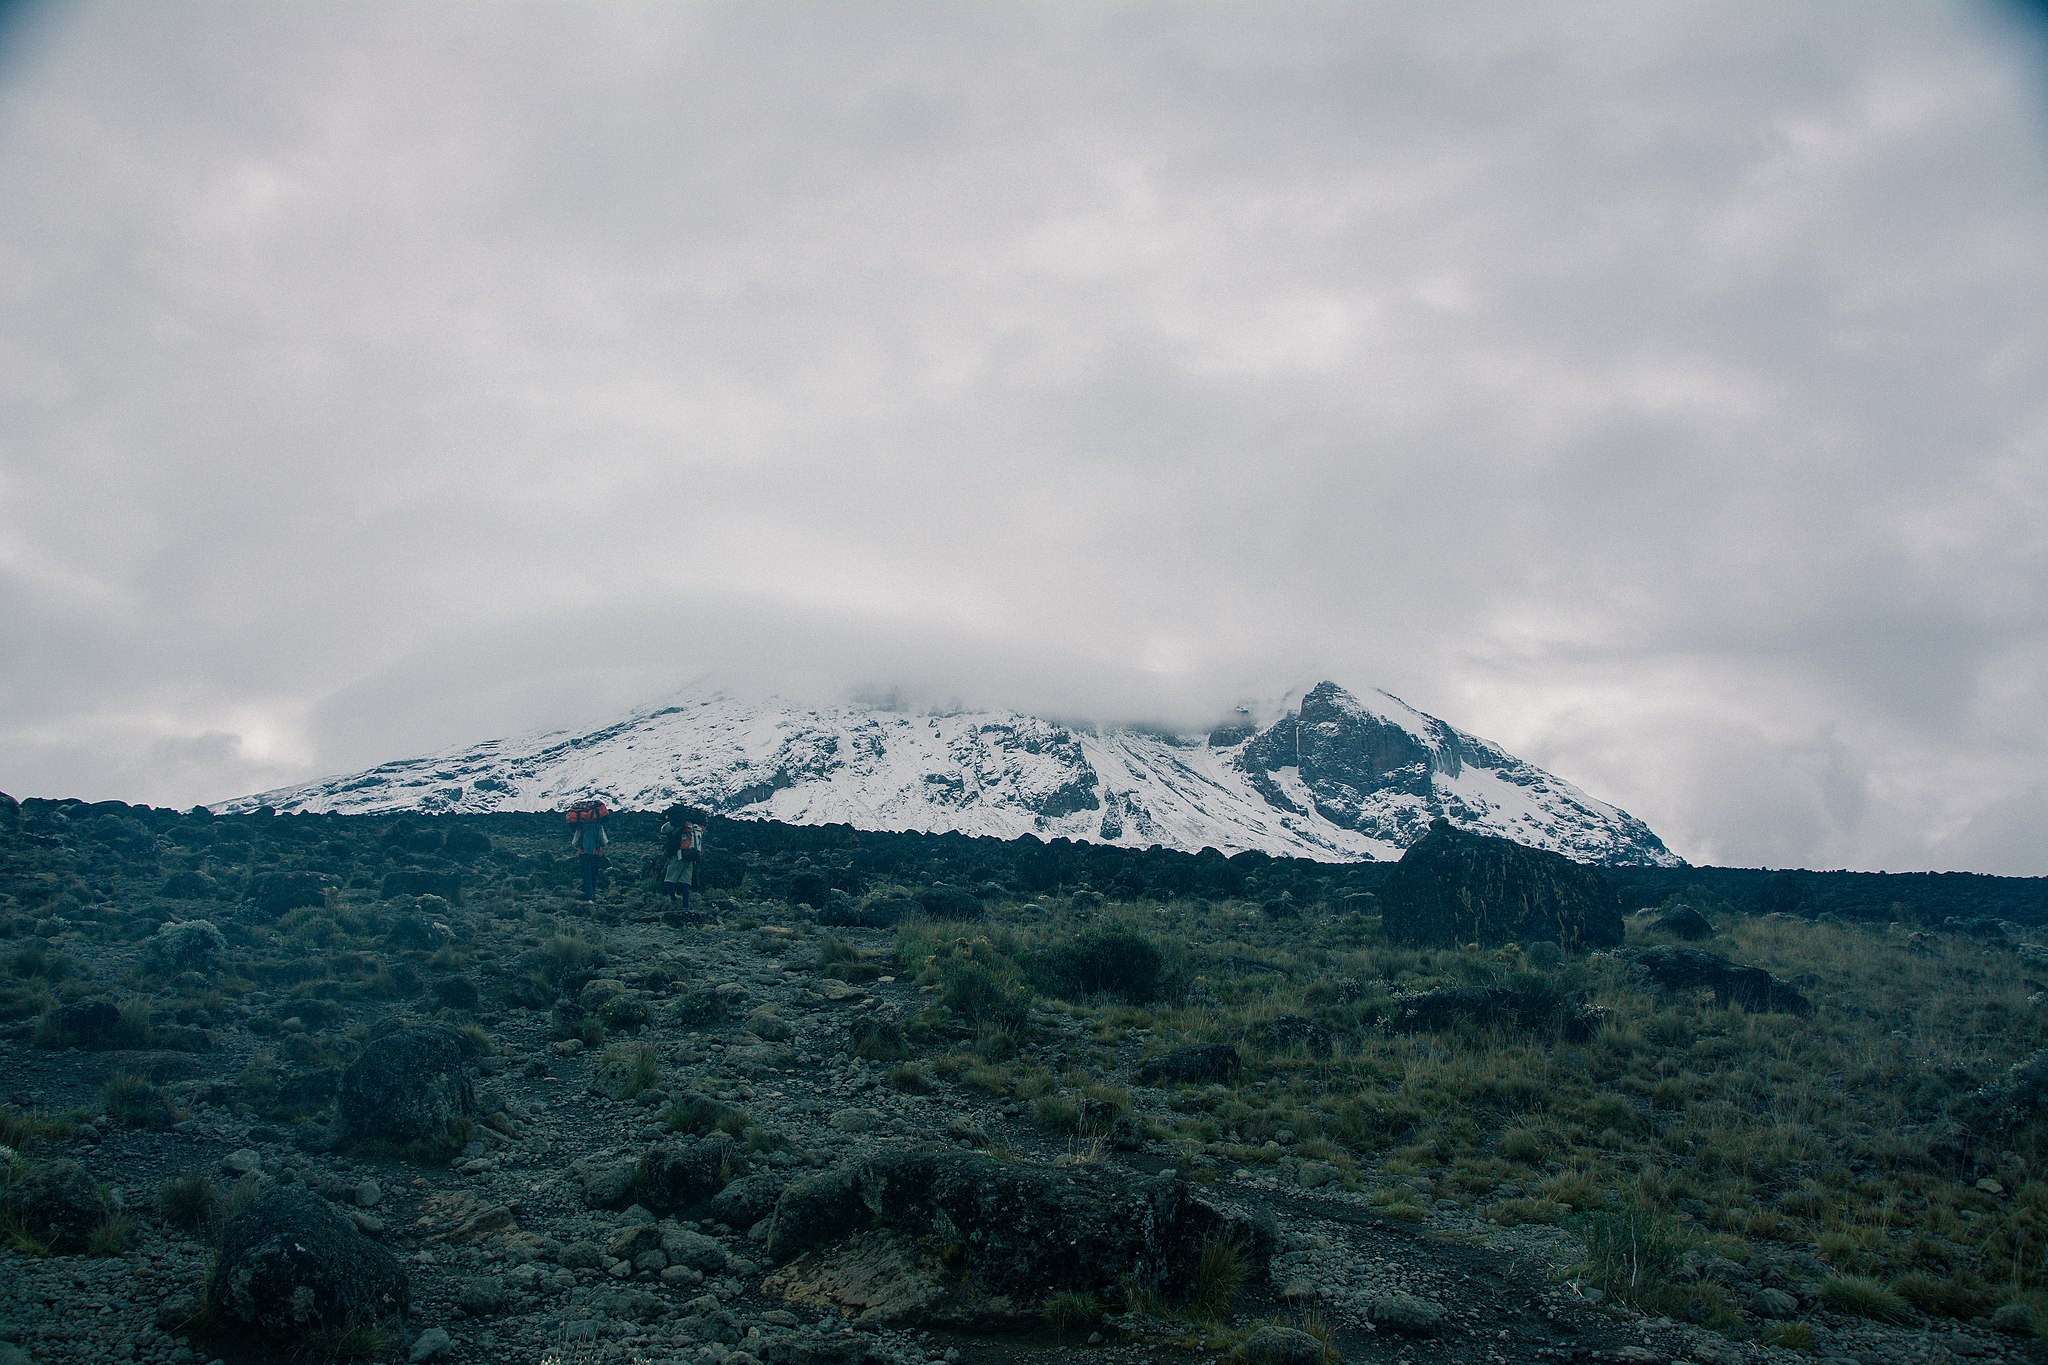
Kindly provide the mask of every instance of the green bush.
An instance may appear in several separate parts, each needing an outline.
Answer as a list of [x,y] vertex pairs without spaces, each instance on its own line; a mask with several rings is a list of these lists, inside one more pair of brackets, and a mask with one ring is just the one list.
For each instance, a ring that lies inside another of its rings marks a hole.
[[1250,1278],[1251,1263],[1248,1251],[1239,1238],[1229,1234],[1218,1233],[1207,1236],[1199,1248],[1187,1297],[1187,1307],[1199,1317],[1212,1322],[1223,1322],[1231,1315]]
[[1146,936],[1124,928],[1106,927],[1086,930],[1072,938],[1042,947],[1031,960],[1033,978],[1045,992],[1072,1000],[1084,1000],[1102,994],[1133,1004],[1146,1004],[1159,999],[1165,990],[1166,958],[1158,944]]
[[1678,1269],[1684,1248],[1674,1224],[1662,1214],[1640,1207],[1596,1211],[1566,1220],[1566,1226],[1578,1236],[1587,1250],[1579,1269],[1579,1279],[1601,1290],[1609,1298],[1651,1311],[1661,1311],[1678,1296],[1671,1280]]
[[1891,1323],[1904,1323],[1912,1320],[1913,1312],[1905,1298],[1874,1278],[1854,1275],[1830,1275],[1821,1281],[1817,1291],[1821,1300],[1834,1311]]
[[167,1222],[188,1232],[197,1232],[204,1228],[213,1216],[217,1195],[212,1179],[205,1172],[192,1172],[166,1181],[159,1191],[158,1209]]
[[1022,1030],[1027,1024],[1033,996],[1028,986],[985,962],[957,956],[944,962],[939,969],[940,1003],[969,1026],[982,1031]]

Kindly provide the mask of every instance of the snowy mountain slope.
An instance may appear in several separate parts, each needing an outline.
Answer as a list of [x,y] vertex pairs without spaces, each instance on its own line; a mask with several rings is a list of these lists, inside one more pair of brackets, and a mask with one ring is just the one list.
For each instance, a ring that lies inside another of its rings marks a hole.
[[733,816],[893,830],[950,831],[1007,838],[1027,834],[1130,845],[1262,851],[1330,860],[1395,858],[1438,817],[1595,863],[1673,865],[1679,862],[1641,821],[1380,691],[1365,701],[1325,681],[1263,729],[1248,721],[1191,737],[1133,728],[1084,729],[1007,711],[924,712],[849,704],[813,707],[701,691],[590,732],[552,732],[381,765],[363,773],[241,798],[225,808],[351,812],[536,810],[599,795],[621,808],[657,808],[681,798]]

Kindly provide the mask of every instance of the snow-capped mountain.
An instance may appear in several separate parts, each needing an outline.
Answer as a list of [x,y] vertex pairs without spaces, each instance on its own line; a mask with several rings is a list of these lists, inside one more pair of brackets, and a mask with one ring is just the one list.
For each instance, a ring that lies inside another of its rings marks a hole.
[[1231,853],[1248,849],[1327,860],[1394,859],[1437,818],[1598,864],[1677,865],[1679,861],[1642,821],[1381,691],[1364,700],[1326,681],[1263,726],[1248,713],[1206,735],[1064,725],[1010,711],[935,712],[853,704],[813,707],[699,691],[594,730],[550,732],[381,765],[366,772],[242,798],[223,808],[342,812],[538,810],[597,795],[624,809],[658,808],[681,798],[726,815],[885,830],[951,831],[1008,838],[1022,835]]

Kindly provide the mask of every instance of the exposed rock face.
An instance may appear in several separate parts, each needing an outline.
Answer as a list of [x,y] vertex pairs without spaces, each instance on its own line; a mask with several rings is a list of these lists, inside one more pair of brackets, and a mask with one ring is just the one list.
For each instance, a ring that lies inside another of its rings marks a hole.
[[1658,986],[1679,990],[1710,988],[1718,1005],[1739,1004],[1750,1010],[1808,1014],[1811,1003],[1795,988],[1760,968],[1741,965],[1706,950],[1690,947],[1660,945],[1625,950],[1621,955],[1644,971]]
[[316,1335],[401,1319],[408,1299],[408,1281],[398,1261],[318,1197],[298,1187],[276,1186],[264,1193],[225,1226],[219,1259],[208,1285],[209,1300],[219,1314],[264,1338],[285,1343],[303,1342]]
[[86,1252],[94,1233],[115,1208],[98,1183],[74,1161],[58,1160],[35,1166],[7,1188],[0,1209],[19,1224],[22,1231],[59,1256]]
[[414,1149],[423,1156],[447,1155],[459,1142],[466,1124],[477,1113],[473,1085],[456,1035],[448,1029],[430,1026],[401,1029],[371,1042],[342,1075],[337,1098],[342,1140],[355,1145],[386,1150]]
[[[1454,777],[1462,766],[1450,728],[1438,722],[1424,731],[1427,739],[1362,707],[1347,691],[1331,682],[1323,682],[1304,696],[1297,714],[1281,720],[1247,744],[1239,764],[1258,779],[1286,767],[1297,767],[1318,812],[1337,824],[1354,828],[1367,798],[1380,793],[1404,793],[1426,802],[1431,792],[1431,777],[1439,769]],[[1275,789],[1267,795],[1276,805],[1294,806]]]
[[[1090,1293],[1112,1303],[1137,1286],[1175,1303],[1186,1298],[1204,1242],[1220,1236],[1235,1239],[1257,1278],[1263,1276],[1271,1241],[1256,1228],[1202,1204],[1176,1176],[1137,1178],[1101,1167],[1045,1168],[965,1153],[917,1151],[879,1155],[797,1181],[779,1199],[768,1237],[770,1259],[784,1265],[808,1257],[774,1282],[786,1297],[836,1296],[843,1306],[883,1319],[913,1321],[962,1312],[981,1317],[1032,1313],[1054,1292]],[[923,1291],[942,1265],[965,1282],[941,1297]]]
[[1612,885],[1600,873],[1557,854],[1523,846],[1506,839],[1464,832],[1441,820],[1405,854],[1380,891],[1384,929],[1395,942],[1423,946],[1450,946],[1464,943],[1555,942],[1570,951],[1618,945],[1623,937],[1621,906]]

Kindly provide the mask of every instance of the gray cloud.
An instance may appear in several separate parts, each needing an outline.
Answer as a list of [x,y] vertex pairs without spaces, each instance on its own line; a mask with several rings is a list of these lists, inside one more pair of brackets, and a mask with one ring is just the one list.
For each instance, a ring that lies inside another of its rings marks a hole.
[[2039,35],[2008,9],[1903,5],[1774,12],[1701,5],[564,6],[41,5],[0,35],[0,623],[0,786],[188,802],[639,702],[700,674],[805,690],[869,685],[1086,715],[1188,720],[1322,676],[1390,688],[1631,808],[1688,856],[1734,862],[2048,871],[2038,776],[2048,758],[2048,339],[2048,123]]

